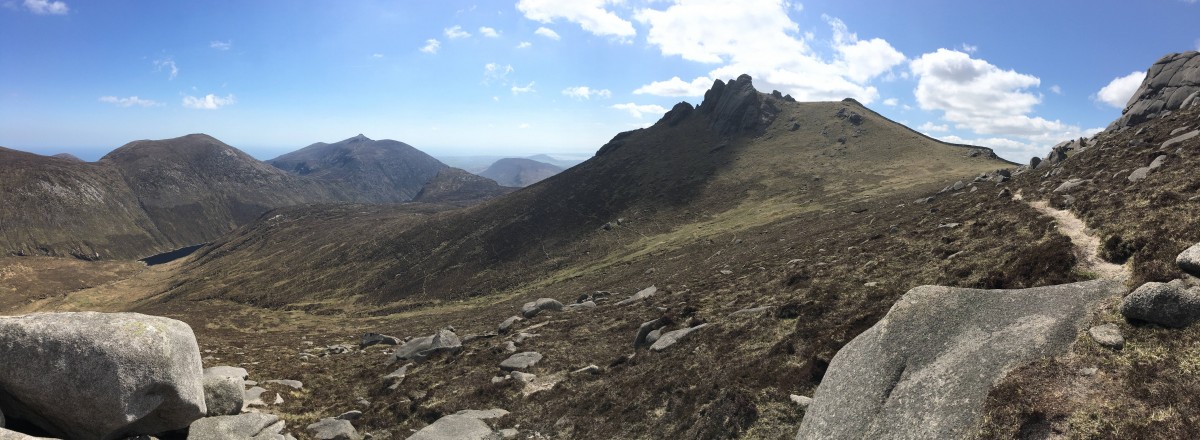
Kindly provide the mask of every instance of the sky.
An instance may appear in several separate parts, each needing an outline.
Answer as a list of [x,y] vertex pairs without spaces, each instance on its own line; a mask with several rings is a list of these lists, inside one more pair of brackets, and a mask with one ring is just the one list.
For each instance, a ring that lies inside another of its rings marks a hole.
[[884,115],[938,139],[993,147],[1003,158],[1023,162],[1063,140],[1092,134],[1116,119],[1154,61],[1167,54],[1200,49],[1200,4],[1197,0],[883,1],[690,0],[324,1],[260,0],[252,1],[0,0],[0,146],[45,154],[69,152],[91,161],[130,141],[206,133],[264,160],[316,142],[334,142],[357,135],[402,141],[435,155],[525,155],[537,153],[588,156],[619,132],[650,125],[678,101],[698,104],[713,81],[749,73],[760,91],[778,90],[803,102],[853,98]]

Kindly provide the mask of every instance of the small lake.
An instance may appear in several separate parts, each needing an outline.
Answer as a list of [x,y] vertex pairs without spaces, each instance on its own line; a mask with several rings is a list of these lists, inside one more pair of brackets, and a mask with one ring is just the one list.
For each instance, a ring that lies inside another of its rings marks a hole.
[[167,263],[190,255],[200,248],[210,243],[201,243],[154,255],[138,260],[145,263],[148,266],[152,266]]

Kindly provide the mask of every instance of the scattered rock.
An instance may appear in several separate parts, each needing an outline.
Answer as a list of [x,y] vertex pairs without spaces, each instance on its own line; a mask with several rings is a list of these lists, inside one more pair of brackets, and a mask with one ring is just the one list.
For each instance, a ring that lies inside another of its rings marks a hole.
[[376,333],[365,333],[360,342],[360,349],[379,344],[388,345],[400,345],[400,339],[395,337]]
[[383,379],[386,385],[388,385],[389,389],[397,389],[406,377],[407,371],[412,364],[406,364],[396,370],[384,376]]
[[498,332],[501,334],[505,334],[509,332],[516,323],[525,320],[520,316],[515,315],[508,318],[504,321],[498,326]]
[[918,199],[913,202],[915,204],[926,204],[931,203],[934,199],[934,197],[926,197],[924,198]]
[[1168,283],[1148,282],[1136,289],[1122,300],[1120,311],[1127,319],[1143,321],[1168,327],[1181,328],[1200,320],[1200,288],[1195,287],[1188,289],[1180,279]]
[[742,309],[731,313],[730,314],[731,317],[738,316],[744,316],[757,315],[766,312],[770,311],[771,307],[769,306],[762,306],[758,307]]
[[805,415],[796,439],[888,438],[965,438],[973,436],[982,418],[984,402],[993,385],[1011,369],[1067,350],[1091,315],[1091,311],[1105,299],[1122,292],[1121,282],[1101,280],[1080,283],[1015,290],[984,290],[929,286],[914,287],[895,303],[884,318],[843,347],[831,361]]
[[708,326],[708,324],[704,323],[696,326],[678,330],[676,330],[663,334],[651,345],[650,350],[656,352],[664,350],[674,345],[686,337],[693,332]]
[[734,274],[733,273],[733,271],[727,269],[723,269],[718,272],[722,275],[726,275],[726,276]]
[[1092,327],[1087,331],[1092,339],[1096,341],[1100,345],[1119,350],[1123,348],[1125,342],[1120,330],[1116,324],[1106,324]]
[[650,286],[650,287],[643,289],[635,294],[629,298],[616,303],[617,306],[621,306],[633,303],[654,296],[657,292],[656,286]]
[[1163,143],[1161,148],[1165,150],[1185,141],[1200,135],[1200,130],[1193,130],[1193,131],[1174,137],[1168,140]]
[[491,332],[492,333],[476,334],[468,335],[462,338],[462,343],[465,344],[476,340],[492,338],[499,335],[497,333]]
[[1012,193],[1008,188],[1004,188],[998,193],[997,198],[1006,199],[1011,199],[1012,197]]
[[240,439],[263,440],[283,440],[291,437],[280,434],[285,427],[285,422],[279,419],[277,415],[262,413],[244,413],[246,414],[211,417],[198,420],[190,426],[187,440],[219,440]]
[[510,377],[515,380],[521,383],[526,384],[534,382],[537,378],[536,375],[519,371],[510,371]]
[[515,343],[512,341],[507,341],[504,346],[504,350],[507,352],[511,353],[515,353],[517,350]]
[[248,377],[248,372],[244,368],[228,366],[217,366],[213,367],[210,367],[203,370],[203,376],[217,376],[233,378],[241,380],[246,380]]
[[526,303],[522,306],[522,315],[526,318],[531,318],[537,315],[543,311],[562,311],[564,307],[562,303],[552,298],[542,298]]
[[659,328],[652,331],[648,333],[645,339],[645,344],[649,345],[654,344],[657,340],[661,338],[663,330],[663,328]]
[[493,440],[496,433],[482,420],[502,417],[508,413],[503,410],[479,411],[465,410],[455,414],[444,416],[412,435],[406,440]]
[[452,331],[448,329],[443,329],[432,335],[413,339],[399,346],[391,356],[390,361],[410,360],[416,362],[420,362],[437,353],[444,352],[456,353],[462,349],[461,339]]
[[571,374],[578,375],[586,374],[595,375],[600,374],[603,370],[598,366],[593,364],[587,366],[571,372]]
[[508,428],[498,431],[498,432],[502,439],[512,439],[516,438],[519,434],[519,430],[512,428]]
[[352,423],[348,420],[339,419],[330,417],[322,419],[315,423],[309,425],[305,428],[312,436],[315,440],[356,440],[361,438],[358,434]]
[[1149,166],[1138,168],[1131,172],[1127,179],[1129,182],[1137,182],[1145,179],[1151,171],[1161,167],[1166,158],[1166,155],[1159,155],[1153,160]]
[[9,417],[27,420],[57,437],[77,439],[106,439],[158,433],[184,428],[206,414],[200,350],[191,328],[182,321],[133,313],[72,312],[68,313],[42,313],[0,318],[0,395],[0,410]]
[[263,400],[262,396],[267,390],[264,388],[255,386],[244,391],[243,396],[243,406],[242,410],[244,411],[253,406],[266,406],[267,403]]
[[635,337],[634,346],[637,347],[648,344],[647,339],[648,335],[653,331],[662,328],[671,321],[665,317],[661,317],[654,320],[648,321],[641,324]]
[[808,408],[811,403],[813,399],[809,397],[805,396],[797,395],[793,394],[789,396],[789,397],[792,402],[796,404],[801,408]]
[[1200,277],[1200,243],[1198,243],[1185,250],[1177,256],[1176,263],[1181,270],[1193,276]]
[[204,396],[207,408],[206,416],[219,416],[236,415],[240,413],[244,404],[244,381],[238,378],[206,373],[203,377]]
[[573,304],[566,306],[567,309],[573,311],[578,311],[595,308],[598,305],[594,302],[590,301],[586,301],[581,303]]
[[514,354],[509,357],[500,364],[500,368],[505,371],[522,370],[530,368],[534,366],[542,359],[542,355],[539,352],[523,352]]
[[264,383],[272,384],[276,384],[286,386],[295,389],[299,390],[303,388],[303,384],[301,381],[291,380],[268,380]]
[[361,418],[363,414],[362,411],[356,410],[352,410],[344,413],[335,418],[341,420],[352,421],[357,420]]
[[1067,192],[1084,185],[1091,183],[1091,180],[1079,179],[1070,179],[1061,184],[1057,188],[1053,190],[1054,193]]
[[522,343],[526,340],[539,336],[538,334],[533,334],[525,332],[521,332],[514,338],[514,342],[518,344]]

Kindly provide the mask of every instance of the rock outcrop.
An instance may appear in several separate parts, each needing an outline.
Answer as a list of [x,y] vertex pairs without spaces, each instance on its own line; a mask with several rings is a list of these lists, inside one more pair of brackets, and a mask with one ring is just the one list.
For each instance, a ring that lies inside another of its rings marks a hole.
[[144,434],[155,434],[183,428],[205,415],[206,409],[199,349],[191,328],[185,323],[171,319],[131,313],[48,313],[0,318],[0,381],[0,411],[10,418],[25,420],[58,437],[77,439],[111,439]]
[[709,117],[709,127],[723,136],[729,136],[742,132],[747,132],[753,135],[760,134],[772,123],[780,111],[768,96],[757,91],[753,86],[751,76],[744,74],[726,83],[718,79],[705,94],[702,104],[697,108],[698,112]]
[[1163,116],[1167,112],[1174,111],[1186,106],[1197,105],[1200,101],[1200,52],[1190,51],[1166,55],[1151,66],[1141,85],[1131,98],[1121,116],[1108,127],[1110,130],[1136,125],[1148,120]]
[[1076,338],[1093,308],[1106,298],[1123,293],[1119,282],[1099,280],[1089,282],[1016,290],[983,290],[928,286],[917,287],[904,294],[883,319],[842,348],[832,360],[801,425],[797,439],[892,438],[964,438],[973,436],[980,422],[983,404],[992,385],[1011,369],[1034,360],[1064,352]]
[[405,360],[420,362],[426,358],[440,352],[459,352],[462,348],[462,342],[455,332],[448,329],[443,329],[432,335],[413,339],[398,347],[391,357],[392,361]]

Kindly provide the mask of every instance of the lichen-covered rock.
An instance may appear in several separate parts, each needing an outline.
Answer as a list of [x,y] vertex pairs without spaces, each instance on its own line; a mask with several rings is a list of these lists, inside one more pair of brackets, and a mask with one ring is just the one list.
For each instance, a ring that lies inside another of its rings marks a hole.
[[1200,288],[1188,288],[1182,281],[1176,280],[1169,283],[1148,282],[1139,287],[1123,299],[1120,308],[1121,314],[1129,319],[1161,325],[1167,327],[1182,328],[1200,320]]
[[889,311],[885,317],[840,350],[832,360],[804,417],[797,439],[972,438],[981,422],[983,404],[992,386],[1010,370],[1031,361],[1065,352],[1101,301],[1123,292],[1120,282],[1099,280],[1089,282],[1015,290],[986,290],[923,286],[910,290]]
[[110,439],[182,429],[206,414],[200,354],[193,332],[187,324],[171,319],[132,313],[75,312],[71,313],[44,313],[0,318],[0,408],[9,418],[26,420],[55,436],[74,439]]
[[1177,256],[1176,263],[1181,270],[1193,276],[1200,277],[1200,243],[1198,243],[1185,250]]

